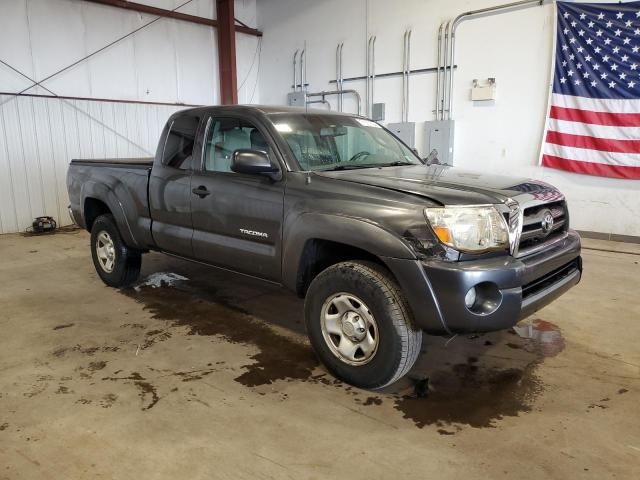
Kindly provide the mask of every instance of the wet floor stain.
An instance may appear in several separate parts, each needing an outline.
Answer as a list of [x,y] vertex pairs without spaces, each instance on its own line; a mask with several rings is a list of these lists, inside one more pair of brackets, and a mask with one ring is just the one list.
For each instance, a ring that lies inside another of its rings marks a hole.
[[[99,402],[99,405],[103,408],[111,408],[117,400],[118,396],[116,394],[110,393],[108,394],[103,395]],[[91,400],[86,400],[85,403],[91,403]]]
[[[368,408],[378,407],[390,401],[393,407],[418,428],[435,425],[441,435],[455,435],[463,425],[478,428],[495,427],[498,420],[532,411],[533,403],[543,390],[543,383],[536,373],[537,366],[546,357],[558,355],[565,345],[560,328],[548,322],[536,320],[509,335],[502,333],[498,336],[471,335],[467,341],[477,341],[473,354],[466,354],[462,361],[446,360],[424,378],[415,379],[411,393],[404,395],[391,393],[362,397],[360,392],[325,374],[312,375],[319,363],[309,346],[276,332],[241,309],[213,296],[194,290],[194,286],[139,287],[122,292],[145,306],[154,319],[168,321],[173,326],[188,328],[188,334],[218,336],[229,342],[257,347],[258,352],[249,356],[250,362],[240,368],[245,371],[234,380],[248,387],[258,387],[280,381],[302,381],[346,388],[345,392],[353,394],[355,403]],[[503,356],[510,349],[516,350],[513,355],[527,356],[524,361],[512,362],[508,357],[498,365],[488,365],[483,356],[484,352],[501,348]],[[214,367],[172,374],[187,382],[197,380],[218,370]],[[145,380],[147,387],[144,396],[150,404],[145,409],[151,408],[159,399],[150,383]],[[159,329],[147,332],[146,336],[152,338],[167,331]],[[130,376],[121,379],[143,382]]]
[[58,389],[57,389],[55,393],[58,394],[69,394],[74,392],[67,387],[68,386],[60,385]]
[[163,342],[171,338],[172,334],[168,331],[164,330],[151,330],[145,334],[146,337],[144,341],[140,346],[140,350],[144,350],[151,347],[157,343]]
[[142,411],[149,410],[155,406],[160,399],[156,387],[144,377],[143,377],[137,372],[132,372],[129,376],[123,377],[105,377],[101,379],[104,381],[117,381],[132,382],[137,387],[139,391],[138,395],[143,402]]
[[9,426],[10,425],[6,422],[1,424],[0,425],[0,431],[2,431],[6,430]]
[[199,380],[209,375],[214,372],[219,370],[214,368],[210,368],[208,369],[198,369],[189,371],[181,372],[173,372],[171,375],[178,377],[184,382],[189,382]]
[[52,355],[59,358],[63,357],[69,353],[74,352],[80,353],[84,355],[91,356],[99,352],[116,352],[120,350],[120,347],[116,346],[112,346],[106,345],[104,346],[86,347],[78,344],[72,347],[61,347],[53,351]]
[[58,330],[72,327],[76,324],[74,323],[70,323],[68,324],[64,324],[53,327],[53,330]]
[[104,361],[93,361],[95,362],[90,362],[88,366],[88,370],[93,372],[101,370],[105,368],[108,362]]
[[454,364],[452,370],[444,370],[436,372],[429,379],[429,390],[422,398],[414,393],[396,398],[394,408],[402,413],[404,418],[413,421],[416,426],[420,428],[430,425],[442,426],[454,424],[468,425],[475,428],[494,427],[497,420],[531,411],[533,402],[542,390],[542,382],[535,374],[536,364],[528,365],[522,369],[516,368],[499,369],[495,368],[483,368],[473,364]]
[[[544,389],[544,384],[536,372],[537,368],[544,359],[558,355],[566,346],[560,327],[538,318],[530,322],[516,326],[509,333],[499,332],[488,334],[492,339],[481,340],[485,350],[480,349],[478,354],[467,355],[466,361],[450,365],[446,362],[430,372],[427,378],[414,380],[413,393],[396,398],[394,407],[420,428],[430,425],[466,425],[477,428],[495,427],[497,421],[507,417],[514,417],[532,410],[534,402]],[[480,357],[484,354],[491,358],[491,351],[502,349],[503,353],[497,357],[506,356],[505,360],[496,364]],[[473,344],[480,336],[472,335],[463,340],[462,351],[473,350]],[[518,358],[510,358],[503,348],[522,352]],[[440,355],[448,355],[444,350]]]
[[258,348],[258,352],[248,358],[253,361],[242,367],[245,371],[234,380],[248,387],[267,385],[279,380],[308,380],[317,366],[318,362],[310,347],[285,336],[278,334],[266,325],[255,320],[242,310],[208,300],[176,288],[161,288],[139,287],[138,290],[129,290],[124,292],[145,306],[155,319],[166,320],[177,326],[188,327],[190,335],[206,335],[223,337],[228,342],[254,346]]
[[513,331],[520,337],[527,340],[523,348],[529,351],[547,357],[553,357],[559,354],[565,347],[565,341],[562,335],[561,329],[556,325],[550,322],[539,319],[534,319],[531,323],[520,326],[514,326]]

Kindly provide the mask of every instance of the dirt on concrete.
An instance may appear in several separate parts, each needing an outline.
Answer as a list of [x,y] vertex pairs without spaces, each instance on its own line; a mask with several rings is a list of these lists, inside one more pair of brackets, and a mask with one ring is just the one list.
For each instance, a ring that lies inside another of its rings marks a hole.
[[[155,254],[145,255],[140,288],[120,291],[103,286],[93,271],[85,232],[61,236],[34,237],[0,236],[0,304],[0,325],[8,334],[0,338],[0,478],[40,478],[49,470],[64,478],[104,477],[129,478],[142,472],[155,478],[270,477],[320,478],[342,476],[357,479],[427,476],[442,478],[476,477],[561,478],[640,478],[640,423],[635,421],[640,392],[640,353],[636,340],[640,335],[640,302],[632,278],[638,278],[639,267],[621,253],[585,252],[585,277],[579,286],[511,331],[451,338],[425,336],[422,354],[408,378],[380,392],[364,392],[334,379],[316,359],[304,335],[301,300],[277,287]],[[163,272],[171,273],[169,284],[162,284]]]

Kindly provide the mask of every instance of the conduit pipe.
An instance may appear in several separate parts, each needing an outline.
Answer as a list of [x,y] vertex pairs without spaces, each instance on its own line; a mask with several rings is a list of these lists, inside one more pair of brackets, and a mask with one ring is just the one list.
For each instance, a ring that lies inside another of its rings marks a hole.
[[298,83],[297,70],[296,66],[297,64],[297,59],[299,51],[299,49],[297,49],[294,54],[293,59],[293,87],[294,91],[297,91],[298,87]]
[[[307,93],[307,97],[320,97],[324,101],[326,96],[346,94],[353,94],[356,100],[357,106],[357,114],[360,115],[361,111],[361,99],[360,95],[356,90],[350,89],[344,90],[335,90],[315,92]],[[313,101],[312,101],[306,103],[316,103],[318,102]]]
[[410,66],[411,42],[412,29],[407,29],[404,34],[403,39],[404,42],[403,47],[403,74],[402,97],[402,116],[403,122],[408,122],[409,113],[410,81],[410,74],[411,70]]
[[324,99],[320,99],[322,100],[318,100],[308,101],[306,103],[307,105],[314,104],[323,104],[327,105],[327,109],[330,110],[331,110],[331,103]]
[[368,60],[368,69],[367,76],[369,84],[368,94],[367,101],[367,111],[368,117],[371,117],[373,113],[373,107],[375,92],[375,82],[376,78],[375,69],[375,47],[377,36],[372,36],[369,41]]
[[448,119],[452,118],[453,78],[453,66],[455,62],[455,36],[458,25],[463,21],[475,17],[493,16],[491,15],[506,13],[515,9],[526,8],[537,5],[542,6],[547,0],[523,0],[520,1],[464,12],[448,23],[445,39],[445,45],[448,38],[448,52],[445,46],[445,76],[446,76],[447,62],[449,66],[448,89],[446,103],[448,105],[447,114]]
[[[343,91],[343,85],[343,49],[344,43],[340,42],[337,46],[336,51],[336,83],[339,91]],[[338,94],[338,109],[341,113],[343,110],[343,94]]]
[[436,119],[440,119],[440,90],[441,72],[442,50],[442,41],[444,24],[442,23],[439,28],[438,32],[437,49],[437,58],[436,81],[435,111]]
[[300,77],[301,81],[300,90],[305,92],[306,88],[306,45],[302,50],[300,56]]

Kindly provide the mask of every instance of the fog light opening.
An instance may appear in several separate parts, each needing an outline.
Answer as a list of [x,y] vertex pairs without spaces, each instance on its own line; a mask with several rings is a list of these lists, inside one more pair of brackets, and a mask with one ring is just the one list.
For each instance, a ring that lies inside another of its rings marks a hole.
[[477,297],[476,289],[475,287],[471,287],[468,291],[465,296],[465,304],[468,309],[471,309],[474,305],[476,301]]
[[470,288],[464,297],[465,305],[470,312],[481,315],[487,315],[493,313],[500,306],[502,299],[502,293],[496,284],[492,282],[482,282]]

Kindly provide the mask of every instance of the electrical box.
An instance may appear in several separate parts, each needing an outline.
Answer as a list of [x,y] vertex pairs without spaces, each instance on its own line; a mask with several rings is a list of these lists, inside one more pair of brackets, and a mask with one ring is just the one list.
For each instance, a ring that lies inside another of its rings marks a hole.
[[488,78],[487,80],[481,83],[478,79],[474,79],[472,84],[471,95],[471,101],[488,101],[496,99],[496,82],[495,78]]
[[425,133],[424,137],[425,143],[425,152],[428,153],[435,149],[438,153],[437,159],[440,164],[444,164],[453,165],[454,128],[454,120],[437,120],[435,121],[429,121],[425,122]]
[[385,103],[375,103],[372,105],[372,109],[371,120],[378,122],[383,121],[384,121],[385,117],[385,107],[386,107]]
[[295,91],[287,94],[287,105],[292,106],[306,108],[306,103],[307,99],[305,91]]
[[415,122],[400,122],[398,123],[391,123],[387,125],[387,128],[399,138],[407,145],[411,148],[415,148],[416,133],[416,129]]

